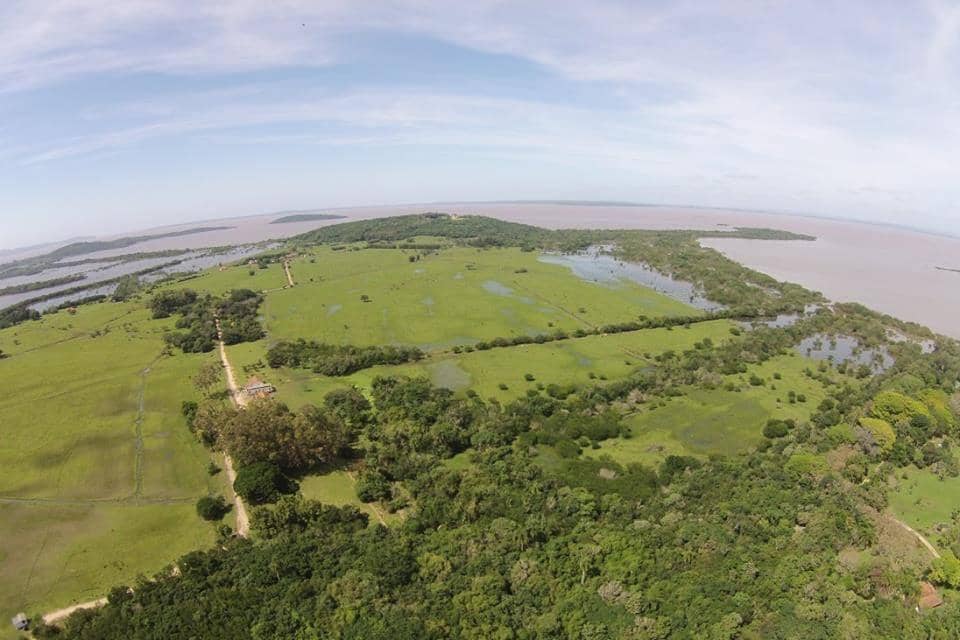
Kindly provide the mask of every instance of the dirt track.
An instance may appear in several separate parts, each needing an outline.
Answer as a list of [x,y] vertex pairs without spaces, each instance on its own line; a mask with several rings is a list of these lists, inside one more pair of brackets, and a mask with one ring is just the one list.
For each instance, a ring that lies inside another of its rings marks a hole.
[[43,615],[43,621],[47,624],[54,624],[66,618],[74,612],[83,609],[99,608],[107,603],[107,598],[101,598],[96,600],[74,605],[51,612]]
[[913,535],[931,554],[935,559],[939,559],[941,556],[934,546],[920,533],[905,523],[891,516],[891,520]]
[[[232,489],[236,474],[231,457],[225,451],[224,456],[224,467],[229,482],[232,499],[236,512],[236,533],[242,537],[247,537],[249,533],[249,517],[244,502]],[[245,397],[241,394],[234,375],[233,369],[229,361],[223,340],[219,320],[216,322],[221,362],[224,368],[231,397],[236,405],[242,408],[246,403]]]

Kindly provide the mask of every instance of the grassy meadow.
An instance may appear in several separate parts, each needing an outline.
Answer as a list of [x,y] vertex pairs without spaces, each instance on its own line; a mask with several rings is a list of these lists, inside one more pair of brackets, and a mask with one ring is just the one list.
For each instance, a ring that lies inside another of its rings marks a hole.
[[[729,391],[722,387],[712,390],[697,388],[685,390],[684,395],[664,400],[664,407],[655,402],[643,406],[626,420],[631,428],[631,438],[604,441],[599,450],[587,450],[586,455],[593,457],[609,456],[621,464],[632,463],[657,464],[670,454],[690,454],[699,455],[720,454],[733,455],[761,441],[763,427],[770,418],[806,420],[826,395],[825,386],[803,374],[806,368],[816,369],[816,361],[794,354],[773,358],[762,364],[750,366],[747,373],[727,377],[723,382],[734,382],[737,390]],[[806,402],[790,404],[787,393],[792,390],[806,396]],[[751,386],[748,380],[752,374],[764,379],[763,386]],[[775,373],[780,374],[780,379],[773,378]]]
[[181,401],[194,395],[190,379],[200,363],[212,355],[183,355],[161,357],[163,332],[173,324],[171,320],[153,321],[142,302],[89,304],[70,314],[65,311],[0,332],[0,347],[12,356],[0,361],[0,382],[7,391],[0,400],[4,436],[0,445],[0,559],[0,613],[40,612],[96,597],[117,581],[132,581],[138,573],[154,573],[186,551],[213,542],[212,530],[194,515],[194,500],[215,488],[206,470],[208,454],[185,429],[179,411]]

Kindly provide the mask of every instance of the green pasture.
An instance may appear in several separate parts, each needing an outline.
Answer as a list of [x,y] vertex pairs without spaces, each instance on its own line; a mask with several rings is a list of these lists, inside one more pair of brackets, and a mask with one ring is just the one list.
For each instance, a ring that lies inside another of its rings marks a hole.
[[0,610],[5,624],[1,627],[0,638],[15,637],[7,622],[18,610],[33,615],[101,597],[115,584],[132,584],[138,574],[153,575],[187,552],[212,545],[214,536],[210,526],[198,520],[192,499],[189,503],[155,504],[80,503],[74,504],[0,503]]
[[538,262],[536,253],[510,249],[449,248],[410,263],[413,251],[378,249],[339,251],[319,247],[291,264],[297,287],[270,293],[264,306],[265,325],[271,340],[305,338],[328,342],[364,345],[408,344],[431,350],[493,338],[582,328],[635,319],[638,315],[659,316],[697,313],[693,308],[628,281],[613,286],[580,280],[565,267]]
[[[770,418],[806,420],[827,393],[822,383],[803,375],[806,367],[817,368],[815,361],[793,354],[776,357],[760,365],[752,365],[746,374],[728,376],[724,382],[735,381],[738,390],[692,388],[684,390],[684,395],[666,400],[663,407],[657,401],[643,405],[627,419],[631,429],[631,438],[604,441],[599,450],[587,450],[586,455],[596,457],[606,455],[623,464],[634,462],[657,464],[670,454],[720,454],[733,455],[754,445],[762,439],[762,428]],[[806,403],[789,404],[787,395],[790,390],[806,396]],[[748,383],[751,373],[764,379],[764,386],[753,386]],[[775,371],[781,375],[780,381],[773,378]]]
[[212,268],[182,282],[174,282],[161,285],[161,287],[171,289],[190,288],[200,292],[207,292],[217,296],[235,289],[250,289],[256,291],[268,291],[281,288],[287,285],[287,281],[282,265],[278,263],[271,263],[264,269],[260,269],[258,265],[249,265],[245,263],[239,263]]
[[936,534],[936,525],[951,523],[954,513],[960,511],[960,477],[947,477],[942,480],[928,470],[921,470],[914,467],[897,470],[894,487],[889,494],[889,506],[895,516],[912,527],[928,535]]
[[162,335],[174,320],[152,321],[142,302],[84,305],[74,314],[62,312],[0,332],[0,346],[12,356],[0,361],[0,382],[6,390],[0,401],[4,437],[0,442],[0,573],[4,578],[0,593],[0,615],[15,609],[55,608],[99,596],[117,581],[132,581],[139,572],[152,572],[175,560],[183,552],[212,542],[212,529],[194,514],[194,503],[199,496],[218,489],[205,470],[210,457],[188,432],[179,411],[181,401],[195,395],[190,378],[209,355],[162,356]]

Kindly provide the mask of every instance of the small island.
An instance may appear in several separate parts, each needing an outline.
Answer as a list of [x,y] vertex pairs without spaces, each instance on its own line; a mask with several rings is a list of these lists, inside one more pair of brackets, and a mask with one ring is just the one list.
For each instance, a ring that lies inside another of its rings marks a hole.
[[342,219],[346,216],[331,214],[297,213],[295,214],[287,215],[274,220],[269,224],[282,224],[299,222],[318,221]]

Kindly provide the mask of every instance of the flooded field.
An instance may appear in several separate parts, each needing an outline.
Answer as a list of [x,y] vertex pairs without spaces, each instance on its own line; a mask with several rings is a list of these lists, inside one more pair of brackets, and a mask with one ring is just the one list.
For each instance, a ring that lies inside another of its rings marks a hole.
[[610,255],[603,252],[603,248],[594,247],[586,251],[573,254],[544,254],[538,258],[542,262],[567,266],[581,279],[601,283],[614,283],[620,280],[629,280],[702,310],[709,311],[719,310],[724,307],[702,296],[691,283],[677,280],[641,264],[623,262]]

